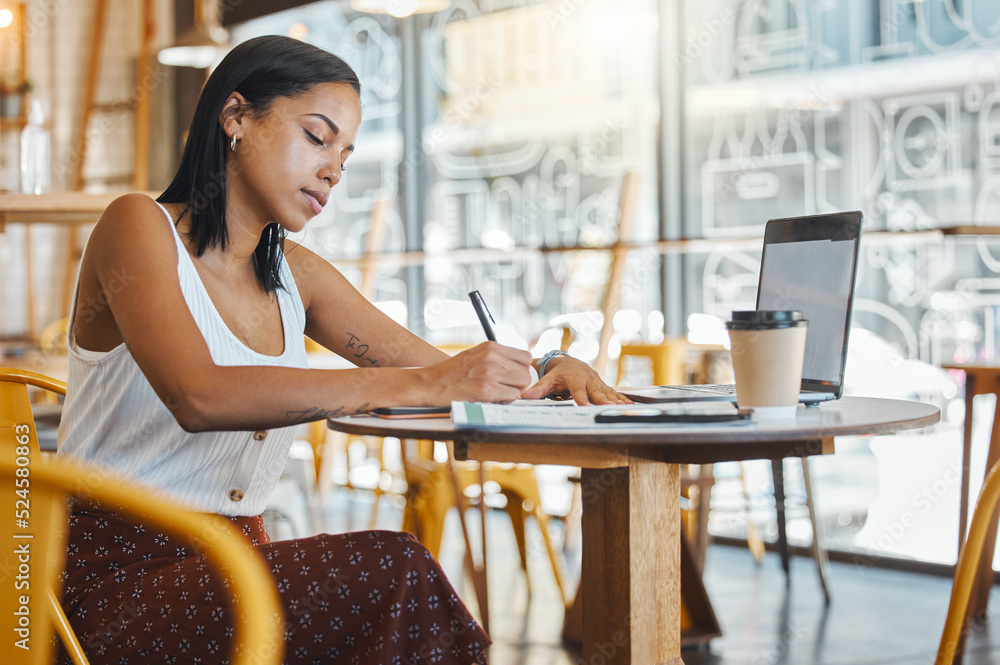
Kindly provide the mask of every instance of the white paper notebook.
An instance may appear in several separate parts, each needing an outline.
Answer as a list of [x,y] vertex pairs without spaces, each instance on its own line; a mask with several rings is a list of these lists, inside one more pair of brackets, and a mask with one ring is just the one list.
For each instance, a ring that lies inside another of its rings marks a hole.
[[554,402],[544,406],[526,405],[521,401],[506,405],[498,404],[454,401],[451,407],[451,419],[456,428],[519,429],[547,429],[560,430],[590,428],[647,428],[721,426],[739,426],[752,424],[747,416],[738,412],[728,404],[706,409],[703,404],[695,403],[686,408],[663,408],[638,405],[602,405],[578,406],[573,402]]
[[459,428],[499,427],[504,428],[583,428],[595,426],[594,417],[608,406],[577,406],[573,401],[559,402],[551,402],[546,406],[532,406],[515,403],[508,405],[487,403],[454,401],[451,406],[451,416],[453,424]]

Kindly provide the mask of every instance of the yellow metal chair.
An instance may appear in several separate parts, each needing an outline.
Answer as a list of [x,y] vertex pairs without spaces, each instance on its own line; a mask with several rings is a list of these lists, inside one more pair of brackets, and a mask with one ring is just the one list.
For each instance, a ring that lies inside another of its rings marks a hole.
[[[1000,462],[992,467],[985,479],[976,504],[966,539],[961,548],[956,567],[953,586],[941,640],[934,665],[951,665],[955,660],[956,652],[960,653],[964,645],[967,612],[970,598],[981,560],[987,532],[996,518],[997,507],[1000,502]],[[992,550],[984,554],[992,558]]]
[[7,575],[0,585],[0,629],[31,647],[16,662],[35,665],[51,663],[54,628],[74,663],[81,665],[89,662],[59,602],[58,576],[63,566],[68,519],[66,497],[84,497],[195,544],[228,583],[234,607],[233,663],[280,664],[283,655],[282,612],[274,585],[262,583],[271,573],[242,535],[223,517],[191,512],[154,493],[99,469],[53,456],[41,458],[28,393],[28,385],[65,395],[65,384],[34,372],[0,368],[0,461],[0,495],[8,508],[0,519],[0,541],[11,545],[1,562],[17,574]]
[[562,563],[550,538],[548,515],[542,510],[540,493],[533,466],[522,464],[483,463],[481,471],[478,463],[453,462],[455,481],[450,480],[448,465],[425,459],[410,459],[406,463],[406,475],[411,489],[404,514],[403,530],[415,533],[426,548],[437,558],[440,549],[446,515],[450,509],[460,505],[453,486],[457,483],[464,504],[464,491],[470,487],[491,482],[496,483],[506,500],[505,510],[510,517],[526,581],[530,593],[530,578],[528,574],[525,523],[528,516],[534,517],[539,527],[557,586],[565,604],[567,596]]
[[[332,472],[331,468],[338,453],[342,453],[346,472],[343,488],[351,490],[371,491],[374,495],[368,528],[375,529],[377,524],[381,497],[387,492],[382,485],[383,475],[389,473],[384,464],[383,451],[384,441],[382,437],[359,436],[330,431],[325,420],[318,420],[308,424],[305,439],[312,446],[316,482],[314,502],[322,504],[327,488],[327,482]],[[352,480],[351,448],[358,443],[364,444],[365,458],[369,460],[374,459],[377,466],[377,480],[373,488],[357,486]],[[333,353],[307,336],[305,343],[307,353],[316,354],[331,354]]]
[[[548,529],[548,517],[541,507],[540,493],[533,467],[526,464],[511,464],[464,462],[448,462],[454,470],[454,483],[448,479],[449,465],[433,462],[433,441],[418,442],[419,453],[414,457],[407,458],[405,448],[402,455],[409,487],[403,529],[415,533],[432,554],[437,557],[442,539],[445,517],[450,508],[460,506],[453,487],[456,482],[461,493],[470,487],[491,482],[496,483],[507,502],[505,508],[511,519],[522,566],[530,593],[530,581],[527,568],[527,547],[525,535],[525,521],[528,515],[534,517],[540,528],[556,582],[565,603],[566,596],[562,566],[551,541]],[[469,348],[470,344],[444,344],[437,347],[451,356]],[[563,326],[561,347],[565,352],[573,338],[573,334],[568,324]]]
[[[486,544],[486,510],[483,487],[492,481],[498,485],[506,500],[505,509],[511,519],[529,594],[531,589],[527,565],[527,547],[525,535],[525,521],[528,515],[534,516],[538,524],[558,588],[564,604],[568,606],[562,565],[548,533],[548,517],[541,508],[541,500],[534,469],[531,465],[511,465],[495,463],[455,462],[450,444],[446,463],[434,461],[432,450],[434,442],[427,440],[402,441],[402,457],[407,484],[402,530],[412,532],[436,559],[439,553],[447,515],[452,508],[457,509],[465,547],[464,566],[474,585],[483,626],[489,634],[489,619]],[[476,484],[480,489],[479,506],[483,541],[479,564],[475,560],[470,534],[465,518],[468,501],[465,494],[466,489]],[[414,444],[419,452],[413,455],[407,454],[408,444]]]
[[621,385],[621,380],[625,374],[626,358],[648,358],[651,364],[653,385],[674,385],[687,383],[686,369],[688,352],[697,347],[688,342],[686,338],[669,338],[658,344],[640,343],[622,344],[618,360],[616,384]]
[[[457,509],[465,548],[464,567],[474,585],[482,627],[489,634],[489,615],[486,550],[485,505],[480,503],[482,522],[483,550],[480,564],[475,561],[470,534],[465,518],[466,506],[465,497],[458,483],[458,475],[450,448],[446,464],[435,462],[433,454],[434,442],[429,440],[401,440],[401,457],[407,484],[403,520],[401,530],[413,533],[434,557],[438,558],[446,514],[452,507]],[[416,454],[410,456],[407,449],[416,446]]]

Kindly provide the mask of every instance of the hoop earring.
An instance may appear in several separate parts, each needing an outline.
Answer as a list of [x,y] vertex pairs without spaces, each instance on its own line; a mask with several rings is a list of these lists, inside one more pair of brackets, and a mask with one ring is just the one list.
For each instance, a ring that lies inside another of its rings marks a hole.
[[230,146],[230,151],[235,153],[235,149],[237,140],[235,136],[234,135],[231,139]]

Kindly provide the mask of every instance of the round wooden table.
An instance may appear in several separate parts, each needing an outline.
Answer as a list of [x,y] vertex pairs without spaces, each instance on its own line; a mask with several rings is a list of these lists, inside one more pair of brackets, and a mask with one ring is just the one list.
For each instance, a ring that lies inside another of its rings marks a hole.
[[917,402],[857,397],[847,397],[815,407],[801,408],[794,420],[763,422],[742,426],[697,425],[689,426],[596,426],[591,429],[456,429],[448,419],[384,419],[365,415],[329,419],[329,428],[354,434],[454,441],[457,459],[582,466],[583,527],[583,662],[618,664],[681,664],[680,641],[680,464],[766,459],[834,453],[834,436],[886,434],[927,426],[941,420],[937,407]]

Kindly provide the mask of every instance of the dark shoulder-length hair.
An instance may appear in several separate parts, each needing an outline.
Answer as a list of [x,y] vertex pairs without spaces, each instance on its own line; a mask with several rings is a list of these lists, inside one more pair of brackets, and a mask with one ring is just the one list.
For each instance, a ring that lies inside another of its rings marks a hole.
[[[229,140],[222,128],[219,118],[226,101],[233,92],[238,92],[247,100],[250,112],[258,116],[266,113],[277,98],[301,94],[318,83],[339,82],[350,84],[360,96],[360,82],[354,71],[340,58],[315,46],[285,36],[267,35],[243,42],[230,51],[210,76],[199,98],[179,167],[172,181],[157,200],[162,203],[187,203],[191,221],[191,233],[199,257],[209,248],[226,247],[228,238],[226,217],[226,156]],[[258,280],[267,293],[283,287],[279,272],[286,232],[276,223],[269,223],[263,232],[254,253],[254,264]]]

